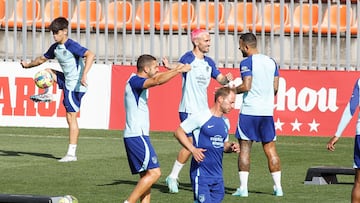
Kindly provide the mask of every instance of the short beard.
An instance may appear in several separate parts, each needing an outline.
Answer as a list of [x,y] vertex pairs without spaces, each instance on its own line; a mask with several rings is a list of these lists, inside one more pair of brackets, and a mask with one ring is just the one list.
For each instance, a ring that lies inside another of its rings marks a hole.
[[242,51],[243,58],[244,57],[248,57],[248,54],[246,52]]

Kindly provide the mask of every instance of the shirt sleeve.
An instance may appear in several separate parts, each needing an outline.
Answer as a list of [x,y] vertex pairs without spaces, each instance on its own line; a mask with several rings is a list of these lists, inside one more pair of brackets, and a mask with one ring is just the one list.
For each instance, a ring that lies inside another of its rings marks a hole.
[[244,78],[246,76],[252,76],[252,56],[249,57],[241,62],[240,65],[240,73],[242,78]]
[[54,45],[53,43],[44,55],[45,58],[50,59],[54,59],[55,57],[54,51],[56,48],[58,44],[56,43],[54,43]]
[[226,125],[227,131],[227,137],[225,138],[225,142],[228,142],[229,140],[229,133],[228,133],[230,129],[230,122],[228,118],[224,117],[224,121]]
[[208,117],[212,115],[211,114],[209,110],[205,110],[207,111],[201,111],[197,113],[191,115],[180,124],[180,126],[185,132],[186,133],[190,133],[194,131],[195,130],[200,129],[203,124],[210,118]]
[[279,76],[279,69],[280,67],[279,66],[273,58],[270,58],[274,61],[275,69],[274,76],[277,77],[275,76]]
[[210,66],[212,71],[211,72],[211,77],[215,79],[216,79],[219,74],[221,74],[220,70],[217,67],[215,62],[209,57],[205,56],[205,60],[209,65]]
[[88,49],[80,45],[78,42],[68,39],[68,44],[67,48],[68,48],[70,52],[77,56],[81,57],[85,57],[84,56],[85,53]]
[[142,78],[137,76],[132,77],[129,81],[129,83],[133,91],[137,93],[134,95],[140,95],[140,93],[144,90],[143,85],[146,80],[146,78]]

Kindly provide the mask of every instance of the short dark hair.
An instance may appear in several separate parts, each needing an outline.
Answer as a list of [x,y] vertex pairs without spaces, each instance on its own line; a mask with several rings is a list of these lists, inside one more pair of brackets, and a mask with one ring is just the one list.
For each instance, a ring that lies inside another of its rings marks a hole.
[[59,18],[55,18],[51,23],[49,27],[50,31],[54,33],[56,33],[60,30],[68,29],[68,27],[69,23],[67,19],[63,17],[57,17]]
[[231,88],[227,86],[223,86],[225,87],[222,87],[216,90],[215,95],[215,103],[219,97],[225,97],[229,95],[231,93],[229,92],[234,92],[236,95],[235,89]]
[[240,39],[247,45],[251,47],[256,47],[257,43],[256,35],[250,32],[246,32],[248,33],[244,33],[240,35]]
[[139,58],[137,60],[137,71],[139,72],[143,70],[145,66],[151,65],[149,64],[152,63],[152,62],[157,60],[154,56],[147,54],[146,54],[139,56]]

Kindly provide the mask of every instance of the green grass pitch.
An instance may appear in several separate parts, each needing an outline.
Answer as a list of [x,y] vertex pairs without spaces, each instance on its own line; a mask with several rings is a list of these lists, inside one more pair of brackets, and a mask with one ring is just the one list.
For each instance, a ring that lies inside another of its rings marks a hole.
[[[67,129],[49,128],[24,128],[0,127],[0,194],[23,194],[57,196],[68,194],[74,195],[82,203],[122,203],[136,185],[138,179],[138,175],[131,175],[128,165],[121,131],[99,130],[91,130],[81,129],[77,155],[79,161],[70,163],[58,163],[57,159],[62,157],[66,153],[68,142]],[[349,202],[354,176],[338,175],[339,184],[325,185],[303,185],[307,169],[312,166],[326,165],[352,167],[353,147],[353,138],[341,138],[335,152],[328,152],[325,147],[329,137],[306,137],[278,136],[277,147],[282,163],[282,181],[284,193],[284,197],[275,197],[271,195],[273,182],[267,168],[266,160],[260,143],[254,143],[252,153],[252,162],[249,180],[249,197],[243,198],[230,196],[239,185],[236,154],[224,154],[224,175],[226,191],[223,203],[240,202],[289,202],[293,203],[316,202]],[[151,139],[159,158],[162,174],[160,179],[152,188],[152,202],[157,203],[175,202],[173,203],[193,202],[191,187],[189,179],[189,162],[185,166],[180,175],[179,194],[169,194],[164,182],[171,169],[177,155],[180,145],[170,132],[151,132]],[[235,140],[232,134],[230,140]]]

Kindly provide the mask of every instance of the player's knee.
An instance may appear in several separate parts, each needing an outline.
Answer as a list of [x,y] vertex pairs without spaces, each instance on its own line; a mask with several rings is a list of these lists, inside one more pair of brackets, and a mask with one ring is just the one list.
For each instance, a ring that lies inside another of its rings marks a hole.
[[269,162],[271,166],[278,168],[280,168],[280,160],[279,156],[271,156]]
[[161,174],[161,172],[160,168],[156,168],[158,169],[152,170],[151,176],[152,174],[153,179],[156,181],[160,178]]
[[360,192],[360,180],[356,179],[355,179],[354,183],[354,187],[358,189]]
[[240,171],[249,171],[250,167],[250,159],[246,157],[239,157],[239,167]]

